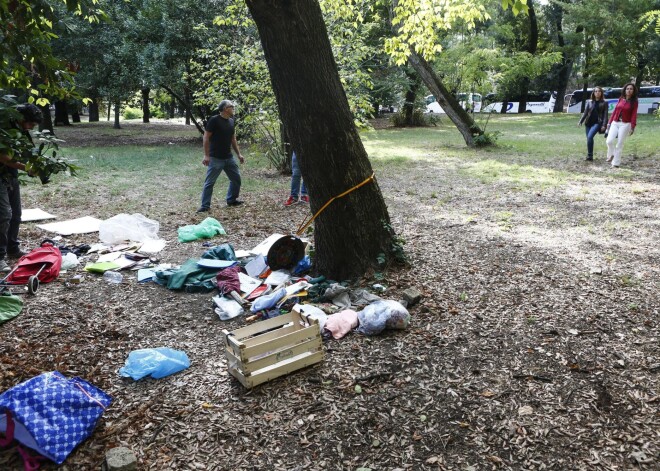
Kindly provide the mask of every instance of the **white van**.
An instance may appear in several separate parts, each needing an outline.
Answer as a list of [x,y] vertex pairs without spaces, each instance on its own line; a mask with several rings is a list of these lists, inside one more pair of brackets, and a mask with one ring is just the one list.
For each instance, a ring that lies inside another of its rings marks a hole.
[[[552,113],[554,108],[556,97],[556,92],[542,92],[538,93],[534,92],[529,92],[527,97],[526,112],[529,113]],[[484,107],[484,111],[490,113],[492,112],[497,113],[501,113],[502,102],[495,102]],[[510,113],[513,114],[518,113],[519,105],[519,98],[516,98],[517,101],[511,101],[507,102],[507,106],[506,113]]]
[[[482,95],[477,93],[459,93],[456,97],[462,107],[467,110],[473,112],[481,112]],[[428,95],[426,98],[426,113],[444,113],[444,111],[439,104],[433,95]]]

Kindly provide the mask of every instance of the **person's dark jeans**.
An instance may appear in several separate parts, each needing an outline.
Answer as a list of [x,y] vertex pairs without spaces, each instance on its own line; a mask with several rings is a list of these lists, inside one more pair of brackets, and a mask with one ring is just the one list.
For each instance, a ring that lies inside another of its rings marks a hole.
[[588,157],[592,158],[593,156],[594,142],[594,138],[601,126],[597,123],[591,126],[586,126],[585,128],[587,139],[587,143]]
[[17,178],[10,177],[0,178],[0,259],[4,259],[8,252],[17,252],[20,247],[18,236],[22,213],[21,206],[21,200],[19,183]]

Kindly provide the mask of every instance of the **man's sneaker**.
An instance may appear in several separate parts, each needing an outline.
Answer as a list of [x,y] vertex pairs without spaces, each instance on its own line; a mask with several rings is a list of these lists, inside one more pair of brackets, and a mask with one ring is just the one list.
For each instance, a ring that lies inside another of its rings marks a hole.
[[307,195],[302,195],[300,199],[300,201],[305,203],[309,203],[310,199],[309,201],[309,196]]
[[11,271],[11,267],[9,266],[5,260],[0,260],[0,272],[2,272],[7,273]]
[[17,259],[22,257],[27,254],[27,253],[23,251],[19,248],[16,249],[11,251],[9,251],[8,250],[7,255],[9,258],[13,258]]
[[199,213],[208,212],[210,211],[210,208],[206,208],[201,207],[195,212]]
[[295,203],[296,203],[296,198],[292,196],[289,196],[287,200],[285,201],[284,206],[289,206]]
[[243,204],[244,202],[239,200],[235,200],[233,201],[229,201],[227,202],[227,206],[231,206],[230,207],[234,206],[238,206]]

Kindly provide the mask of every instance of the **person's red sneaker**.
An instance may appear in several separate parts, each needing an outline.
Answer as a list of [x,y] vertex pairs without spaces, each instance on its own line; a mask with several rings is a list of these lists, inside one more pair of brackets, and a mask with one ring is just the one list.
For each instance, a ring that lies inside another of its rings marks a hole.
[[309,203],[309,196],[307,195],[302,195],[300,199],[301,201],[305,203]]
[[285,206],[289,206],[295,203],[296,201],[296,200],[293,196],[289,196],[287,200],[286,200],[284,204]]

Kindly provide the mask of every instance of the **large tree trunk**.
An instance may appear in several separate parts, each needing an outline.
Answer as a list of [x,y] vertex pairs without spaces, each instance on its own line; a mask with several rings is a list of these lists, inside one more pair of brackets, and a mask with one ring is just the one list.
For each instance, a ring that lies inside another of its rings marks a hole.
[[89,104],[89,114],[88,121],[91,122],[98,122],[99,120],[99,100],[95,97]]
[[148,88],[144,88],[141,90],[142,96],[142,103],[143,119],[143,123],[150,123],[150,105],[149,101],[150,89]]
[[459,102],[455,97],[444,85],[431,66],[422,57],[411,51],[409,61],[427,87],[435,97],[447,115],[457,128],[462,135],[466,143],[470,147],[475,146],[474,137],[484,133],[475,122],[467,111],[461,107]]
[[39,107],[42,113],[43,119],[39,126],[39,132],[47,131],[46,130],[53,134],[54,134],[53,122],[49,104]]
[[116,129],[121,129],[120,122],[120,118],[121,102],[117,99],[114,104],[114,121],[113,128]]
[[55,113],[54,126],[69,126],[70,124],[68,116],[68,112],[67,105],[66,101],[62,100],[55,101]]
[[[554,113],[563,112],[564,98],[573,66],[573,58],[568,55],[565,45],[563,30],[563,8],[561,4],[551,4],[550,15],[554,20],[557,31],[557,44],[561,50],[562,58],[561,65],[557,73],[557,96],[553,111]],[[576,33],[583,31],[583,26],[577,26]]]
[[[528,42],[527,50],[533,57],[536,53],[538,44],[538,21],[535,12],[533,0],[528,0],[527,4],[528,6],[528,15],[530,28]],[[518,113],[524,113],[528,110],[526,110],[530,79],[526,77],[522,80],[520,94],[520,99]]]
[[[258,29],[280,113],[297,155],[303,177],[310,195],[313,214],[334,197],[370,178],[373,171],[359,135],[353,121],[344,89],[341,84],[319,4],[316,0],[283,1],[279,0],[245,0]],[[392,250],[393,238],[388,212],[378,185],[375,179],[352,192],[332,202],[315,220],[316,271],[334,279],[342,280],[362,275],[383,255],[389,256]]]

